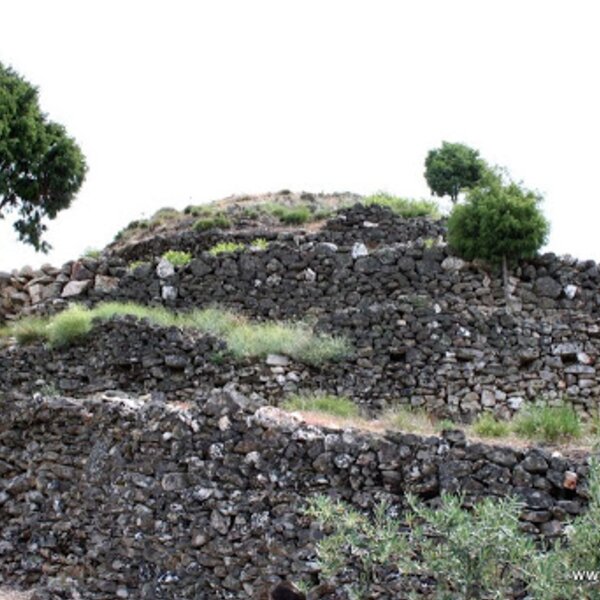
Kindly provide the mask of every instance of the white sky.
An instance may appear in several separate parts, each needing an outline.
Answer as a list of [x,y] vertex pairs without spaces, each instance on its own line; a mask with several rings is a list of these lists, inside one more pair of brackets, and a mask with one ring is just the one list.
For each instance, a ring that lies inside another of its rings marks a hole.
[[51,223],[47,238],[55,248],[49,256],[38,255],[18,242],[7,222],[0,223],[0,269],[51,262],[57,264],[78,256],[87,247],[101,248],[131,220],[168,205],[178,208],[238,193],[258,193],[282,189],[370,193],[380,189],[406,196],[429,196],[422,173],[425,154],[444,140],[462,142],[477,148],[488,162],[507,166],[515,178],[545,193],[544,209],[552,225],[549,250],[600,260],[598,172],[600,168],[599,4],[593,0],[554,1],[550,0],[180,0],[162,1],[0,0],[0,59],[39,87],[41,108],[76,138],[87,157],[90,172],[74,204]]

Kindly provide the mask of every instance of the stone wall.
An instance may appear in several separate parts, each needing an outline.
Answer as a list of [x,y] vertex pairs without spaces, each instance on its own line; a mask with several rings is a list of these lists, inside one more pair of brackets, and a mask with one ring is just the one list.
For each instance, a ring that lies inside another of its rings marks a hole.
[[[583,411],[596,412],[600,386],[596,365],[600,351],[599,276],[597,264],[545,255],[514,267],[511,282],[516,307],[507,315],[499,275],[453,257],[438,238],[443,225],[423,219],[401,219],[385,208],[356,206],[342,212],[319,232],[301,235],[282,232],[266,251],[246,251],[213,257],[199,247],[214,234],[181,233],[200,245],[189,266],[175,268],[156,257],[131,270],[122,257],[116,255],[67,263],[62,269],[45,269],[0,278],[0,295],[13,316],[29,312],[55,312],[74,300],[90,304],[105,300],[130,300],[147,304],[162,304],[179,311],[218,303],[259,319],[313,319],[317,330],[348,337],[356,350],[353,358],[321,369],[292,363],[277,374],[255,362],[242,365],[239,378],[234,365],[228,365],[230,380],[254,385],[272,401],[280,401],[282,390],[317,389],[346,394],[374,411],[398,402],[427,407],[442,416],[469,419],[483,409],[506,417],[529,401],[542,397],[558,401],[565,395]],[[200,380],[213,384],[209,360],[216,350],[211,346],[202,360],[189,346],[177,351],[185,368],[165,364],[166,354],[140,348],[133,331],[128,341],[117,333],[119,351],[111,349],[111,340],[103,335],[80,351],[95,359],[82,366],[78,351],[53,353],[49,361],[39,360],[44,348],[0,351],[0,360],[18,366],[0,373],[0,382],[30,389],[38,378],[67,392],[79,386],[88,391],[110,388],[113,381],[126,390],[140,392],[139,374],[145,374],[145,389],[177,390],[198,388]],[[134,256],[159,250],[157,246],[143,246]],[[167,354],[173,355],[173,344],[166,343]],[[147,244],[163,244],[155,238]],[[152,344],[163,349],[163,341]]]
[[[381,437],[350,430],[341,431],[311,426],[229,389],[209,395],[192,405],[121,398],[76,400],[40,397],[19,402],[2,400],[0,430],[0,583],[45,587],[53,598],[63,597],[61,590],[75,588],[89,599],[138,598],[200,599],[255,598],[264,585],[284,577],[296,579],[315,577],[314,542],[320,531],[301,513],[306,499],[317,493],[343,499],[364,510],[383,499],[402,507],[404,494],[412,492],[433,503],[442,491],[465,491],[467,505],[480,496],[515,494],[525,502],[521,523],[526,530],[551,536],[559,534],[563,522],[586,508],[586,457],[572,459],[534,449],[511,449],[466,442],[461,432],[446,432],[442,438],[393,433]],[[399,597],[394,579],[389,582],[389,597]]]

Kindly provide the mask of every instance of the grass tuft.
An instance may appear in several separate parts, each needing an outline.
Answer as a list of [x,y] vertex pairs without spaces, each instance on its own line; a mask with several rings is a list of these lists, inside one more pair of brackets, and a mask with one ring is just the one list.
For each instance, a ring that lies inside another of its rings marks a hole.
[[367,206],[372,205],[385,206],[400,216],[407,218],[424,216],[438,219],[440,215],[438,206],[435,202],[427,200],[408,199],[394,196],[384,192],[379,192],[364,199],[363,203]]
[[197,220],[193,226],[194,230],[199,231],[204,231],[212,229],[227,229],[231,227],[231,223],[227,216],[221,213],[217,213],[213,215],[206,216]]
[[507,436],[510,432],[510,427],[507,422],[498,420],[491,414],[486,412],[479,416],[472,426],[472,431],[478,435],[485,437],[492,437],[494,438]]
[[571,438],[578,439],[582,434],[582,427],[580,419],[573,407],[564,404],[559,406],[532,406],[524,410],[514,421],[514,430],[518,435],[531,439],[536,439],[549,442],[554,442],[558,440]]
[[312,393],[314,394],[296,395],[292,395],[282,404],[282,408],[289,411],[304,411],[317,412],[342,418],[355,418],[359,416],[359,407],[346,397],[322,393]]
[[199,309],[188,313],[174,313],[163,307],[150,307],[132,303],[106,302],[98,305],[91,310],[79,305],[74,305],[50,319],[28,318],[9,325],[0,332],[4,336],[16,336],[20,344],[40,340],[48,340],[53,347],[67,345],[82,338],[91,331],[94,319],[105,320],[118,316],[130,315],[166,327],[176,327],[198,331],[219,337],[225,341],[232,356],[238,359],[264,357],[269,354],[283,354],[307,364],[320,364],[326,361],[342,359],[351,353],[351,347],[346,339],[314,333],[304,324],[254,323],[234,313],[216,308]]
[[310,209],[307,205],[302,205],[290,206],[273,203],[266,203],[261,205],[260,204],[260,209],[269,214],[277,218],[281,223],[288,224],[303,224],[312,219],[312,213]]
[[266,250],[269,246],[269,242],[264,238],[256,238],[250,242],[250,246],[252,249],[261,250]]
[[47,327],[47,338],[50,344],[54,347],[61,347],[70,345],[83,338],[91,331],[92,325],[93,313],[85,307],[78,305],[73,305],[66,310],[54,316]]
[[5,335],[10,335],[15,337],[18,343],[23,344],[27,344],[46,339],[48,334],[48,319],[40,317],[27,317],[9,325],[5,329]]
[[230,253],[242,250],[246,247],[243,244],[235,242],[220,242],[215,245],[208,250],[209,254],[213,256],[217,256],[224,253]]

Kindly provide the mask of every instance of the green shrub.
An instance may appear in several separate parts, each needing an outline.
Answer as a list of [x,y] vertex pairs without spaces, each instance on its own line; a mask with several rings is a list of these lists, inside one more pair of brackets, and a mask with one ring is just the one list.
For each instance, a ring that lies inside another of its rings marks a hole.
[[359,416],[359,409],[352,401],[345,397],[322,393],[314,393],[306,395],[292,395],[283,403],[282,407],[287,410],[292,411],[304,411],[317,412],[343,418],[355,418]]
[[436,218],[440,217],[438,207],[436,203],[431,201],[425,200],[408,199],[395,196],[383,192],[379,192],[366,198],[362,201],[366,206],[373,205],[377,205],[387,207],[395,213],[405,218],[418,217],[422,216]]
[[515,598],[514,592],[526,587],[527,597],[537,600],[563,600],[567,598],[598,598],[597,582],[577,580],[574,573],[598,573],[600,568],[600,465],[595,458],[591,461],[587,488],[589,499],[587,511],[565,528],[566,541],[558,540],[553,546],[538,544],[520,529],[519,518],[522,507],[515,499],[490,497],[478,502],[472,510],[462,509],[462,497],[443,494],[436,508],[426,507],[413,496],[407,496],[409,508],[404,518],[409,529],[392,515],[388,505],[380,503],[371,518],[342,503],[320,495],[309,500],[306,514],[320,525],[325,534],[316,547],[321,574],[327,579],[333,579],[342,573],[354,582],[345,586],[353,598],[367,598],[383,566],[383,572],[395,571],[408,583],[415,580],[415,576],[429,576],[437,582],[432,597],[441,600],[457,599],[474,600]]
[[250,247],[254,249],[261,250],[265,250],[269,247],[269,242],[264,238],[257,238],[253,240],[252,240],[250,244]]
[[491,414],[486,412],[486,413],[481,414],[473,424],[472,427],[473,432],[483,437],[502,437],[507,436],[510,432],[510,427],[507,422],[498,420]]
[[57,347],[68,346],[78,341],[87,335],[92,330],[92,323],[93,313],[85,307],[78,305],[73,305],[66,310],[54,316],[50,321],[47,331],[47,338],[52,346]]
[[260,208],[265,212],[277,218],[281,222],[285,224],[302,224],[311,220],[312,213],[309,207],[305,205],[299,205],[293,206],[281,205],[273,203],[264,203]]
[[578,438],[582,435],[581,421],[572,406],[565,405],[557,406],[536,406],[525,408],[514,421],[514,430],[518,435],[531,439],[537,439],[549,442],[554,442],[561,439]]
[[186,266],[191,261],[192,257],[191,253],[183,251],[169,250],[163,254],[162,258],[168,261],[174,266],[180,266],[178,267]]
[[220,229],[227,229],[231,227],[231,223],[227,216],[221,213],[218,213],[211,216],[204,217],[197,220],[194,225],[194,229],[198,231],[204,231],[217,228]]
[[242,250],[246,247],[243,244],[235,242],[220,242],[215,245],[208,250],[209,254],[216,256],[225,253],[230,253]]

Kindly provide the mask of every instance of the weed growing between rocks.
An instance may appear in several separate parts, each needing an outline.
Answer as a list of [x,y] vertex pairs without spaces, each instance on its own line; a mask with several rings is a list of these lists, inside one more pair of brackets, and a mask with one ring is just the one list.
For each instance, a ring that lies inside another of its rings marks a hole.
[[235,242],[220,242],[211,247],[208,251],[212,256],[217,256],[224,253],[232,253],[240,250],[244,250],[246,248],[243,244]]
[[225,214],[221,213],[215,213],[214,215],[201,218],[196,221],[193,227],[195,231],[204,231],[212,229],[227,229],[231,227],[231,222]]
[[322,576],[326,579],[336,581],[355,599],[369,598],[374,587],[392,573],[404,584],[403,590],[409,590],[416,577],[428,577],[435,581],[434,597],[438,599],[459,598],[467,600],[484,599],[504,600],[525,595],[536,600],[561,600],[565,598],[599,598],[598,583],[577,574],[600,572],[600,468],[596,460],[591,465],[588,485],[590,498],[588,512],[574,520],[567,528],[567,542],[560,541],[552,548],[537,544],[519,528],[520,503],[513,498],[484,498],[471,510],[463,509],[463,497],[443,493],[439,507],[429,508],[412,495],[407,496],[408,509],[401,522],[387,503],[380,503],[370,517],[343,503],[324,496],[317,496],[309,501],[306,514],[323,528],[325,535],[316,547]]
[[180,266],[178,267],[186,266],[192,260],[192,255],[188,252],[173,250],[169,250],[163,254],[162,258],[168,261],[174,266]]
[[305,324],[285,323],[255,323],[231,312],[215,308],[200,309],[187,313],[174,313],[162,307],[151,307],[129,303],[110,302],[100,304],[92,310],[77,304],[50,318],[26,318],[4,329],[0,335],[13,336],[21,343],[45,340],[55,347],[72,344],[84,338],[92,329],[94,319],[105,320],[120,316],[132,316],[149,321],[163,327],[175,327],[197,331],[224,339],[232,356],[237,359],[250,358],[263,358],[270,354],[282,354],[308,364],[318,364],[347,357],[351,352],[350,343],[344,338],[315,333]]

